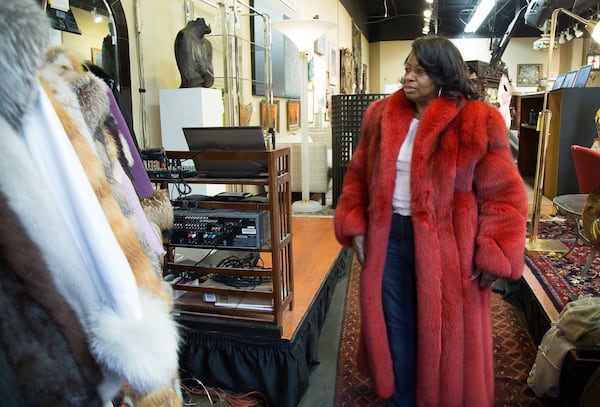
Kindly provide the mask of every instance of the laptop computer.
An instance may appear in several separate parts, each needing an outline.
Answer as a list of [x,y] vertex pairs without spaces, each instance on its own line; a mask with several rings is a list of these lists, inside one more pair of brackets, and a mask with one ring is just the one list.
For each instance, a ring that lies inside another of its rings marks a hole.
[[[263,132],[261,126],[246,126],[242,127],[204,127],[182,128],[183,132],[190,151],[266,151]],[[218,178],[242,178],[266,176],[268,172],[267,160],[203,160],[198,158],[194,160],[195,169],[199,176]]]

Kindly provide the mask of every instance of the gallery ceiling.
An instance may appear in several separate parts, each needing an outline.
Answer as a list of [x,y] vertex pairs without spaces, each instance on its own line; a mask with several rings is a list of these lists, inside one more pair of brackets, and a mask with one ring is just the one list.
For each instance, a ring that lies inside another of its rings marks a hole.
[[[423,12],[427,5],[426,0],[340,0],[348,10],[361,30],[370,42],[398,40],[411,40],[422,35],[424,22]],[[434,0],[432,21],[430,27],[430,32],[452,38],[501,38],[515,17],[522,8],[527,8],[529,2],[525,0],[497,0],[494,8],[478,30],[473,34],[465,34],[464,29],[480,0]],[[577,1],[570,0],[538,0],[538,3],[554,7],[563,7],[567,8],[578,7],[572,3],[579,3],[587,9],[597,8],[600,1],[581,0]],[[534,37],[542,34],[539,29],[526,25],[523,18],[518,18],[515,23],[514,30],[512,37]]]

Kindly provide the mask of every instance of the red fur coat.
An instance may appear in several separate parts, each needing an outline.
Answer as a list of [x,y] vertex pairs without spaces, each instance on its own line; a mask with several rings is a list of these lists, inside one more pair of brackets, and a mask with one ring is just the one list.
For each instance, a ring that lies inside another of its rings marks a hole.
[[[411,167],[411,207],[414,230],[418,301],[417,401],[420,406],[493,406],[494,397],[493,351],[490,312],[490,290],[478,288],[478,282],[470,278],[475,269],[481,269],[506,279],[518,279],[522,274],[528,205],[525,189],[509,149],[506,126],[498,111],[486,103],[442,97],[434,100],[424,112],[415,138]],[[415,112],[402,90],[371,105],[365,114],[361,138],[345,176],[343,189],[335,214],[335,233],[342,245],[351,246],[353,234],[367,234],[367,256],[360,282],[360,300],[362,312],[359,364],[363,372],[372,378],[379,397],[388,398],[393,394],[394,379],[381,301],[381,286],[386,247],[391,224],[396,159]]]

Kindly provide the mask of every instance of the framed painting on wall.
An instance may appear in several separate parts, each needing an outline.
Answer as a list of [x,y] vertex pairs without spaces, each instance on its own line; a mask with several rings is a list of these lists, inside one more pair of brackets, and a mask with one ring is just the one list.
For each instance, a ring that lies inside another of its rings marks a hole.
[[287,100],[287,127],[288,131],[300,129],[300,100]]
[[102,49],[98,48],[91,48],[91,60],[93,64],[101,67],[102,65]]
[[263,130],[274,129],[279,134],[279,100],[274,100],[273,103],[268,105],[263,101],[260,102],[260,118],[261,126]]
[[318,55],[322,56],[325,54],[326,50],[326,36],[322,34],[314,43],[314,53]]
[[329,84],[332,86],[336,86],[338,83],[338,72],[339,60],[337,56],[337,49],[334,43],[330,43],[329,46],[328,70],[329,74]]
[[[293,42],[277,30],[271,30],[272,90],[274,97],[299,98],[301,94],[300,78],[301,72],[301,62],[299,52]],[[265,96],[265,61],[264,24],[263,17],[258,14],[250,18],[251,52],[251,61],[252,94],[256,96]],[[279,21],[288,17],[275,7],[267,0],[251,0],[250,4],[256,9],[270,16],[272,21]]]
[[542,74],[542,64],[517,64],[517,87],[531,87],[539,85]]

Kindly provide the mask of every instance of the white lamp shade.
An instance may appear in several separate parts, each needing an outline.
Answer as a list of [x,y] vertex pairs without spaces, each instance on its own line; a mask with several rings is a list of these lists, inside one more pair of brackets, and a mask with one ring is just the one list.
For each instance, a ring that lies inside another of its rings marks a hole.
[[592,38],[597,42],[600,43],[600,24],[596,23],[590,23],[592,22],[588,23],[586,27],[591,33]]
[[328,31],[335,27],[335,23],[317,19],[289,19],[275,22],[272,23],[272,27],[282,33],[292,41],[297,47],[299,52],[308,52],[312,51],[314,42],[317,39]]

